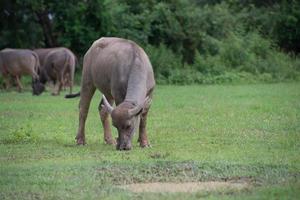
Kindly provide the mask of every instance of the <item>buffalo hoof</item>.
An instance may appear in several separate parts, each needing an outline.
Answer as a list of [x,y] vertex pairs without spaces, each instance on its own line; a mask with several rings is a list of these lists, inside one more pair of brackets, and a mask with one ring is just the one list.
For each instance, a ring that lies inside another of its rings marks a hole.
[[144,141],[140,142],[140,147],[143,148],[150,148],[151,146],[149,142],[147,141]]
[[76,140],[77,145],[85,145],[85,139],[81,138],[76,138],[77,142]]
[[56,93],[51,93],[52,96],[58,96],[60,94]]
[[114,147],[117,143],[115,142],[117,141],[112,138],[107,138],[109,139],[105,139],[105,144],[114,145]]

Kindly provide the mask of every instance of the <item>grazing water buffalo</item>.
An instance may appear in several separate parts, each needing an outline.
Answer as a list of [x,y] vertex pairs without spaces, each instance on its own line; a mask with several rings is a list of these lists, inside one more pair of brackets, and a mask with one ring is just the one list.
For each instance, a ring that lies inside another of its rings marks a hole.
[[75,70],[76,58],[72,51],[66,48],[62,47],[56,47],[58,48],[53,48],[37,49],[33,50],[38,54],[40,61],[41,65],[39,71],[41,82],[45,84],[48,81],[52,81],[55,85],[57,81],[58,82],[58,86],[57,90],[53,92],[53,95],[59,95],[60,92],[63,86],[64,86],[68,83],[69,88],[70,86],[70,95],[72,92],[73,82]]
[[6,88],[10,87],[9,86],[9,80],[10,76],[15,78],[17,83],[18,89],[21,93],[22,87],[22,83],[21,85],[20,79],[22,75],[31,75],[32,79],[32,83],[33,93],[34,95],[38,95],[42,93],[44,90],[44,86],[40,83],[39,78],[37,71],[39,67],[39,59],[36,53],[30,50],[22,49],[5,49],[1,51],[0,52],[0,70],[6,83]]
[[[149,110],[153,91],[155,83],[152,67],[148,57],[142,48],[132,41],[119,38],[101,38],[93,43],[87,52],[84,57],[80,97],[79,126],[76,138],[78,144],[85,144],[85,123],[91,99],[96,89],[100,90],[104,94],[98,108],[101,120],[104,130],[104,139],[107,144],[116,144],[112,136],[109,123],[108,114],[111,114],[113,126],[117,128],[118,132],[117,144],[116,146],[118,150],[130,150],[133,134],[139,123],[139,142],[141,147],[146,147],[150,145],[147,138],[146,127],[147,114]],[[113,102],[116,102],[116,108],[112,107]]]

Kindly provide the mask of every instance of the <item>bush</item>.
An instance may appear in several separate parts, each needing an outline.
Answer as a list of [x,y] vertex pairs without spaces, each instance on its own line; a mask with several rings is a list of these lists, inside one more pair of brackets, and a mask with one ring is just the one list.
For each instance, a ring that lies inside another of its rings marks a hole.
[[161,44],[157,47],[155,47],[150,45],[146,46],[145,50],[149,57],[151,61],[156,78],[158,83],[169,83],[169,77],[170,77],[172,73],[176,73],[176,70],[181,68],[182,66],[181,61],[181,57],[173,52],[164,45],[165,44]]
[[[300,5],[299,1],[270,1],[263,3],[259,1],[239,1],[233,0],[221,1],[185,0],[171,1],[104,0],[76,1],[58,1],[54,3],[50,1],[0,1],[0,18],[0,25],[3,29],[0,35],[0,47],[33,48],[53,46],[57,45],[70,47],[79,57],[82,57],[93,41],[101,37],[121,37],[133,40],[144,47],[151,60],[157,82],[163,84],[224,83],[243,81],[248,78],[249,82],[256,81],[264,81],[269,82],[271,77],[274,81],[299,80],[300,62],[296,54],[300,52],[299,41]],[[39,13],[49,18],[39,18]],[[291,53],[283,52],[282,49],[294,52]]]

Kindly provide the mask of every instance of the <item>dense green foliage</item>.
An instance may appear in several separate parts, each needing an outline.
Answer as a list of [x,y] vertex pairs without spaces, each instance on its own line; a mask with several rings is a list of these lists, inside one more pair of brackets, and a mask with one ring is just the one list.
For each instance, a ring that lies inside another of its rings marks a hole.
[[168,0],[164,1],[152,0],[95,0],[79,1],[53,0],[49,1],[39,0],[5,0],[0,3],[1,30],[0,41],[0,47],[34,48],[48,46],[66,46],[73,50],[81,58],[94,40],[104,36],[113,36],[127,38],[135,41],[145,48],[151,59],[155,72],[156,78],[159,83],[173,83],[177,84],[263,81],[267,82],[298,79],[300,72],[300,60],[297,55],[300,51],[300,2],[296,0],[271,0],[267,1],[249,0],[213,0]]
[[[26,92],[20,94],[13,91],[0,93],[0,199],[173,199],[198,199],[203,196],[212,199],[298,199],[300,194],[300,150],[299,145],[300,133],[300,88],[299,83],[281,83],[279,84],[257,84],[237,86],[158,86],[155,92],[153,103],[148,118],[148,135],[153,148],[141,149],[136,141],[138,135],[134,136],[133,149],[129,152],[121,152],[103,142],[103,132],[97,108],[100,100],[99,92],[93,98],[86,126],[87,146],[75,146],[75,137],[78,124],[78,99],[66,100],[62,97],[54,97],[48,92],[38,97],[32,95],[28,87]],[[251,187],[242,191],[201,192],[193,194],[136,194],[120,189],[116,186],[131,183],[159,182],[207,181],[224,180],[249,181]],[[113,129],[113,136],[117,136],[116,129]]]

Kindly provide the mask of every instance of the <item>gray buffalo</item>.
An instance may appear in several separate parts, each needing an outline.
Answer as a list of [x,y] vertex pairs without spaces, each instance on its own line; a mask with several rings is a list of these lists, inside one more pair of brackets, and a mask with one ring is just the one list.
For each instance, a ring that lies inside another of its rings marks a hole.
[[24,49],[5,49],[0,51],[0,71],[6,84],[6,88],[10,87],[9,86],[9,81],[10,77],[11,77],[15,78],[19,92],[21,92],[23,87],[22,86],[20,79],[22,75],[30,75],[32,78],[32,83],[33,95],[37,95],[41,94],[44,90],[44,86],[40,83],[39,78],[37,71],[39,67],[39,59],[36,53],[30,50]]
[[[149,110],[155,83],[152,66],[147,55],[142,48],[132,41],[119,38],[102,38],[95,41],[84,56],[79,109],[79,126],[76,138],[78,144],[85,144],[85,123],[91,99],[96,89],[100,90],[104,94],[98,108],[101,120],[104,130],[104,139],[107,144],[116,144],[117,150],[130,150],[132,146],[131,144],[133,135],[137,126],[139,125],[139,137],[138,141],[141,147],[146,147],[150,145],[147,138],[146,127],[147,114]],[[118,133],[117,143],[112,137],[108,117],[111,113],[113,127],[117,127]],[[114,109],[111,105],[115,102],[116,106]]]
[[65,86],[67,83],[70,88],[70,95],[72,92],[73,82],[75,70],[76,58],[72,51],[64,47],[58,47],[56,48],[52,48],[36,49],[34,50],[38,55],[41,63],[39,71],[40,78],[41,82],[45,84],[48,81],[52,81],[55,85],[58,81],[58,86],[57,90],[53,92],[53,95],[59,95],[60,92],[63,86]]

